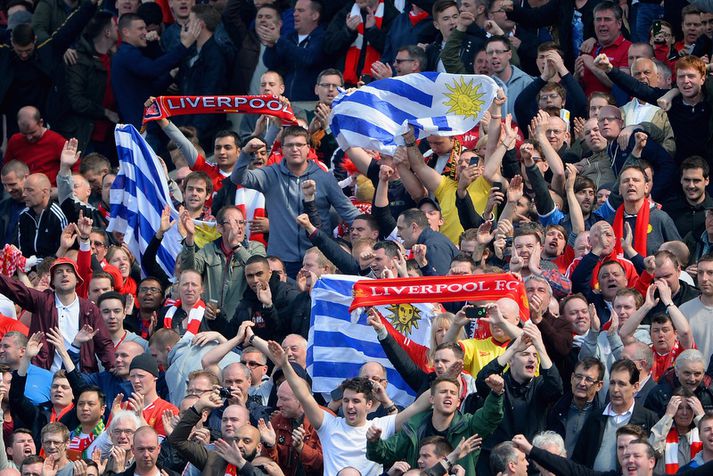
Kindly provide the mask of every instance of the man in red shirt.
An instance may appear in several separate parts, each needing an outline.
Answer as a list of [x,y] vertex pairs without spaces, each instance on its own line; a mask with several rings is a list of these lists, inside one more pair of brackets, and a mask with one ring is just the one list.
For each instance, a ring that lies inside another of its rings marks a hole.
[[128,402],[132,405],[139,405],[143,406],[143,419],[157,432],[160,437],[166,437],[166,432],[163,423],[162,417],[165,410],[170,410],[174,415],[178,415],[178,409],[169,402],[160,398],[157,393],[156,384],[159,374],[158,364],[155,358],[147,353],[135,356],[130,365],[129,379],[134,391]]
[[13,159],[27,164],[31,173],[44,173],[50,179],[52,186],[56,187],[56,178],[60,164],[60,157],[66,140],[59,134],[46,128],[43,120],[38,109],[32,106],[26,106],[19,110],[17,117],[19,132],[12,135],[8,141],[4,162],[6,163]]
[[609,92],[613,83],[594,64],[594,58],[600,54],[606,54],[613,66],[617,68],[628,68],[628,52],[631,42],[625,39],[621,32],[622,26],[622,11],[619,5],[607,0],[594,7],[594,18],[595,38],[590,38],[583,43],[580,49],[581,54],[577,59],[575,65],[575,74],[579,76],[580,81],[587,96],[596,91]]

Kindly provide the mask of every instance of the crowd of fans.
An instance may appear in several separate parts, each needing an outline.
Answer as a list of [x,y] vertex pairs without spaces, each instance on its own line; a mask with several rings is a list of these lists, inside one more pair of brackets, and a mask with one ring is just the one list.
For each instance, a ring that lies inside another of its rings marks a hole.
[[[0,18],[0,105],[6,139],[2,163],[0,321],[1,476],[275,475],[592,475],[713,474],[713,202],[710,169],[713,152],[713,89],[708,67],[713,55],[713,2],[706,0],[459,0],[225,0],[193,1],[3,0]],[[402,346],[377,310],[368,310],[368,322],[391,365],[367,361],[330,394],[313,393],[306,368],[313,286],[324,273],[379,278],[506,273],[523,280],[530,312],[524,317],[515,300],[445,303],[430,318],[431,346],[420,354]],[[489,75],[501,88],[476,128],[460,137],[431,136],[419,141],[410,129],[393,157],[358,147],[339,147],[328,123],[332,102],[343,88],[358,88],[379,79],[421,72]],[[168,206],[143,256],[133,256],[120,233],[106,231],[118,161],[113,124],[141,125],[144,104],[154,95],[274,95],[294,110],[299,126],[267,115],[187,115],[150,123],[145,136],[165,161],[165,177],[180,217],[173,220]],[[160,243],[175,226],[183,238],[173,274],[156,265]],[[392,372],[397,372],[419,397],[404,409],[393,402]]]

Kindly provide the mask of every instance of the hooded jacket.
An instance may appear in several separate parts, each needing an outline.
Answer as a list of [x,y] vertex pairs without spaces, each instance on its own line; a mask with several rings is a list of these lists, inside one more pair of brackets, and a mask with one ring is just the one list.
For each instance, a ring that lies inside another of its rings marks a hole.
[[333,205],[339,216],[350,224],[360,213],[344,194],[333,176],[323,170],[314,161],[309,161],[305,172],[299,177],[288,170],[285,158],[280,163],[254,170],[247,170],[252,159],[250,154],[242,152],[230,177],[233,183],[262,192],[265,196],[267,214],[270,218],[271,233],[269,235],[268,246],[270,253],[279,257],[286,262],[301,262],[305,252],[312,245],[294,218],[303,213],[301,183],[305,180],[313,180],[317,183],[315,200],[321,220],[321,230],[331,234],[331,224],[330,209]]

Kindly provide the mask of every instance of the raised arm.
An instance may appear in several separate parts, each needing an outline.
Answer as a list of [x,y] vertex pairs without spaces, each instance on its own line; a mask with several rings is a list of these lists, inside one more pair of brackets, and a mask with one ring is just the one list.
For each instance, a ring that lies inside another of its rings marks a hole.
[[658,288],[658,283],[654,281],[648,288],[646,294],[644,303],[620,326],[619,333],[622,339],[633,336],[638,327],[641,323],[646,315],[658,304],[660,298],[655,298],[655,293]]
[[562,194],[564,187],[564,165],[559,155],[552,146],[547,139],[547,134],[546,130],[549,122],[549,114],[541,110],[533,120],[531,126],[533,130],[535,138],[539,143],[544,156],[553,174],[552,187],[557,193]]
[[[502,127],[502,134],[498,134],[493,132],[494,136],[488,136],[488,140],[486,148],[486,154],[483,175],[485,179],[492,183],[501,182],[502,178],[501,171],[503,160],[508,151],[514,148],[516,141],[518,128],[511,126],[512,117],[509,113],[505,119],[504,123],[501,128],[498,120],[498,125],[489,125],[489,131],[494,131],[499,131]],[[495,143],[491,150],[491,138]]]
[[680,343],[684,349],[690,349],[694,347],[694,343],[693,338],[688,320],[683,314],[674,302],[672,298],[672,290],[666,281],[661,279],[654,282],[658,289],[661,302],[665,307],[671,319]]
[[304,410],[305,414],[309,421],[316,430],[320,429],[322,425],[324,417],[323,411],[314,398],[306,382],[300,377],[296,373],[287,359],[287,355],[279,344],[273,340],[268,342],[269,355],[271,359],[276,365],[280,364],[284,373],[285,378]]
[[435,193],[444,177],[426,164],[424,158],[416,144],[416,140],[414,135],[413,128],[409,125],[409,130],[403,135],[406,145],[408,160],[411,169],[415,175],[430,193]]
[[565,188],[570,218],[572,226],[572,232],[578,234],[585,231],[585,223],[581,207],[577,199],[574,189],[574,185],[576,181],[577,171],[576,167],[572,164],[567,164],[565,174]]

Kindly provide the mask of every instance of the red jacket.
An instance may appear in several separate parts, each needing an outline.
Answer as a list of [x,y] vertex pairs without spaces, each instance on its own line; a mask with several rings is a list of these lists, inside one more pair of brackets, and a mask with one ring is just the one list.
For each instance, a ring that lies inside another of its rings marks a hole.
[[[58,315],[55,303],[55,293],[51,289],[41,292],[27,287],[23,284],[0,273],[0,293],[4,294],[16,304],[33,313],[29,335],[42,330],[45,334],[49,328],[58,327]],[[106,371],[113,369],[114,363],[114,347],[105,324],[97,307],[91,302],[83,298],[79,298],[79,328],[86,324],[98,331],[92,340],[83,345],[80,350],[80,367],[82,372],[94,373],[99,371],[95,354],[99,357]],[[33,359],[33,363],[41,368],[50,369],[54,358],[54,347],[43,337],[43,345],[38,355]]]
[[301,461],[304,474],[308,476],[323,475],[323,457],[321,444],[317,432],[304,416],[302,424],[306,432],[301,456],[292,446],[293,421],[277,413],[270,420],[276,433],[277,441],[275,447],[269,448],[263,445],[262,455],[269,457],[278,463],[286,476],[294,476],[297,472],[299,460]]

